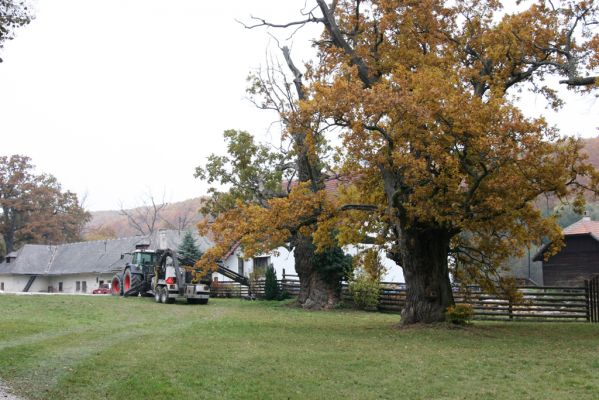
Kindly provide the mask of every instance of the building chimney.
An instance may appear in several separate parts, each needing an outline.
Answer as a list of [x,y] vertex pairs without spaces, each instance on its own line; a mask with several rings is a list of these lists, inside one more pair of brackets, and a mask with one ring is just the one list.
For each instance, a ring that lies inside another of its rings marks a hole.
[[585,210],[583,216],[582,220],[585,221],[591,221],[591,218],[588,211]]
[[168,248],[167,241],[166,230],[164,229],[160,229],[158,233],[159,237],[159,248],[162,249],[166,249]]

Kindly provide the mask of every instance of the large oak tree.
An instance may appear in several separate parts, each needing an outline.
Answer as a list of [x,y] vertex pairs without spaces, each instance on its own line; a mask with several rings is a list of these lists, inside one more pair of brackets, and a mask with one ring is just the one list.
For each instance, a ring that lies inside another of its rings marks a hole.
[[80,240],[84,225],[90,218],[90,214],[80,205],[76,194],[69,191],[63,191],[58,181],[52,175],[35,173],[29,157],[18,155],[0,157],[0,230],[8,253],[26,243],[43,244],[52,244],[65,243]]
[[216,245],[206,253],[199,262],[199,266],[208,267],[226,255],[234,244],[241,246],[244,256],[248,258],[284,247],[293,252],[296,271],[300,280],[299,305],[305,308],[317,309],[334,307],[340,300],[340,281],[349,268],[351,261],[334,242],[317,254],[312,238],[319,219],[328,214],[332,201],[323,191],[327,177],[325,161],[329,148],[324,137],[325,126],[317,112],[298,121],[300,103],[307,99],[302,74],[293,62],[288,47],[282,47],[285,67],[273,61],[264,70],[251,76],[248,92],[258,108],[276,111],[284,128],[281,145],[276,147],[256,144],[249,133],[230,130],[224,133],[228,148],[228,156],[212,155],[205,166],[198,168],[196,175],[210,183],[217,182],[228,187],[227,192],[211,188],[212,197],[204,210],[215,217],[213,223],[199,225],[203,234],[210,230],[216,239]]
[[308,5],[299,21],[271,22],[259,19],[255,26],[286,28],[315,23],[323,25],[323,35],[314,41],[319,51],[318,60],[310,66],[305,101],[300,103],[298,126],[316,113],[341,129],[343,171],[354,180],[353,204],[343,206],[314,233],[318,243],[326,243],[330,232],[349,241],[374,240],[402,267],[408,288],[407,302],[402,314],[402,323],[443,321],[446,308],[453,303],[450,274],[459,282],[477,282],[486,289],[511,293],[512,282],[501,273],[501,265],[510,256],[519,254],[523,246],[547,238],[558,244],[561,231],[553,218],[543,218],[532,202],[542,194],[580,203],[584,190],[597,190],[597,174],[580,153],[579,141],[563,137],[542,118],[527,118],[514,101],[520,91],[532,91],[547,96],[552,112],[558,112],[561,102],[554,87],[560,84],[584,93],[596,89],[599,62],[598,7],[595,1],[524,1],[520,12],[507,12],[497,0],[375,0],[316,1],[312,9]]

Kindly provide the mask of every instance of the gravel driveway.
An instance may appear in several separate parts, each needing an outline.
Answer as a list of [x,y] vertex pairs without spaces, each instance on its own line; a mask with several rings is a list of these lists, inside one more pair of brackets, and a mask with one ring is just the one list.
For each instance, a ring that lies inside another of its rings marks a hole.
[[0,382],[0,400],[19,400],[21,399],[17,397],[9,392],[6,386],[5,387],[1,381]]

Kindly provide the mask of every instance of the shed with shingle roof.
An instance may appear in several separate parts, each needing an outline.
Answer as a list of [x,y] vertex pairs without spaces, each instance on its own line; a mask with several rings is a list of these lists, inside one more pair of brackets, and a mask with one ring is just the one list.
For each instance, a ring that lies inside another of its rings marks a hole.
[[599,275],[599,221],[594,221],[589,217],[584,216],[582,219],[563,229],[564,239],[564,245],[557,254],[553,255],[545,260],[545,254],[549,247],[550,243],[543,246],[535,256],[534,261],[542,261],[543,279],[544,285],[549,286],[579,287],[584,285],[584,281],[595,275]]

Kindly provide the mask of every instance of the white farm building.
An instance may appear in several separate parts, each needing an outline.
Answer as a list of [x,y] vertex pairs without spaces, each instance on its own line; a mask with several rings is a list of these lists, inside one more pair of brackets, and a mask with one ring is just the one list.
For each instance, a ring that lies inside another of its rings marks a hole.
[[[108,240],[83,242],[61,245],[25,245],[17,251],[10,253],[0,265],[0,292],[14,293],[19,292],[88,293],[104,285],[109,285],[115,271],[122,271],[126,263],[131,261],[131,257],[126,254],[135,250],[136,246],[144,244],[155,250],[159,242],[157,233],[149,237],[140,236]],[[247,277],[256,268],[264,268],[268,265],[273,265],[279,278],[288,275],[296,275],[293,253],[283,247],[272,253],[248,259],[244,258],[239,248],[233,247],[224,260],[224,267]],[[381,257],[388,271],[383,280],[389,282],[403,282],[403,276],[400,269],[389,259]],[[167,247],[177,249],[184,235],[184,232],[168,230],[166,232]],[[196,243],[202,252],[214,245],[207,237],[201,237],[194,233]],[[221,282],[230,280],[215,272],[213,278]],[[357,252],[349,247],[346,251],[353,255]]]
[[[131,262],[131,256],[126,254],[135,250],[136,246],[142,244],[147,244],[150,249],[155,249],[158,243],[157,234],[150,237],[139,236],[109,240],[82,242],[60,245],[25,245],[17,251],[10,253],[0,265],[0,291],[9,292],[38,292],[89,293],[103,285],[109,285],[115,270],[122,270],[127,262]],[[167,246],[176,249],[185,233],[176,231],[166,231]],[[212,246],[212,242],[205,238],[196,236],[196,243],[202,251]]]

